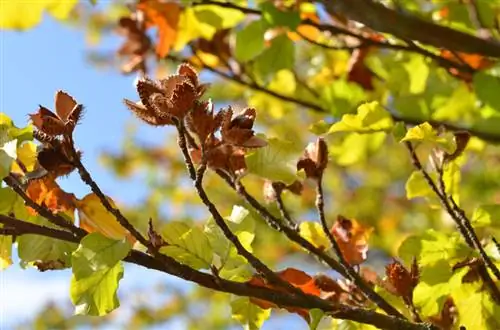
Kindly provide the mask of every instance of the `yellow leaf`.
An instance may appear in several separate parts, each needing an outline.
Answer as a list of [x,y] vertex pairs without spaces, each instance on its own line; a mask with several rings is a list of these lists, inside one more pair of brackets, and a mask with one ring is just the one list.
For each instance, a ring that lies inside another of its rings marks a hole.
[[[22,163],[28,172],[33,171],[37,160],[36,144],[30,141],[28,141],[18,148],[17,151],[18,160]],[[15,161],[12,166],[12,172],[17,173],[23,173],[18,164]]]
[[10,236],[0,236],[0,270],[4,270],[12,264],[11,254],[12,244],[12,237]]
[[325,249],[330,247],[330,242],[323,230],[320,224],[315,222],[306,222],[308,221],[300,223],[299,230],[301,236],[303,237],[316,247],[319,248]]
[[[80,227],[90,232],[98,232],[109,238],[116,239],[121,239],[126,237],[128,241],[134,244],[135,240],[126,229],[119,224],[114,215],[107,211],[96,194],[92,193],[87,195],[82,199],[76,201],[76,205],[80,222]],[[113,207],[115,206],[114,202],[108,197],[109,201]]]
[[78,0],[63,0],[65,1],[51,0],[23,1],[16,0],[2,0],[0,14],[0,29],[26,30],[34,27],[40,23],[44,12],[46,9],[51,15],[57,19],[62,20],[66,19],[75,5],[77,4]]

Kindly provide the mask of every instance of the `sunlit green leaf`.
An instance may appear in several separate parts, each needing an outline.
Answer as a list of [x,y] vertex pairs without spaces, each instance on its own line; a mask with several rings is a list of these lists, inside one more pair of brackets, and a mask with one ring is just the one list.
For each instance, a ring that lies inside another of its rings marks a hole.
[[366,161],[370,155],[377,151],[382,146],[387,134],[383,132],[376,132],[378,133],[368,134],[351,133],[346,136],[340,144],[336,144],[329,146],[330,153],[335,159],[336,163],[342,166],[347,166]]
[[458,323],[468,329],[495,329],[500,328],[500,306],[494,302],[490,293],[482,288],[480,282],[474,282],[472,283],[464,283],[459,287],[452,291],[451,294],[458,311]]
[[486,205],[482,205],[475,209],[471,221],[473,226],[478,228],[483,227],[489,227],[500,228],[500,205],[496,204],[488,204]]
[[431,229],[430,229],[421,235],[411,236],[405,239],[399,248],[398,254],[406,263],[410,263],[415,256],[421,266],[425,266],[434,264],[444,260],[450,265],[454,262],[471,255],[471,250],[463,241],[459,235],[451,235]]
[[413,55],[408,62],[404,63],[403,67],[407,70],[409,77],[409,84],[408,88],[410,93],[415,94],[421,93],[425,90],[426,86],[426,82],[429,75],[429,67],[424,56],[418,55]]
[[366,96],[362,87],[355,83],[349,82],[343,79],[336,79],[336,80],[328,84],[321,89],[321,93],[324,105],[324,107],[328,110],[335,116],[339,117],[344,114],[349,113],[353,113],[361,103],[366,101]]
[[199,227],[191,227],[185,223],[177,221],[173,221],[166,224],[160,233],[167,244],[168,245],[161,248],[160,252],[165,254],[175,259],[180,262],[190,266],[196,269],[205,269],[209,268],[212,262],[213,252],[207,237]]
[[390,113],[381,106],[380,106],[378,102],[372,102],[370,103],[366,103],[359,106],[356,114],[347,114],[343,115],[341,120],[330,127],[329,133],[340,132],[346,132],[369,133],[391,130],[394,124]]
[[235,299],[231,303],[232,315],[233,319],[235,319],[240,322],[245,330],[256,330],[260,329],[264,322],[270,317],[271,311],[270,309],[263,309],[258,306],[251,303],[248,297],[240,297]]
[[119,303],[117,295],[118,284],[123,275],[123,267],[121,262],[128,254],[131,249],[130,243],[126,240],[116,240],[110,239],[98,233],[92,233],[83,238],[78,248],[72,255],[73,275],[71,279],[70,293],[71,299],[75,307],[75,314],[98,316],[104,315],[119,307]]
[[437,133],[429,123],[425,122],[408,130],[405,136],[400,142],[408,141],[413,142],[428,143],[437,146],[441,148],[448,153],[453,153],[456,149],[456,144],[454,139],[452,135],[450,134],[442,136],[438,136]]
[[444,303],[450,294],[451,294],[461,286],[463,276],[468,272],[468,268],[462,268],[454,272],[446,260],[439,260],[436,263],[422,267],[419,282],[413,293],[413,300],[415,305],[420,308],[421,315],[426,317],[438,314],[441,310]]

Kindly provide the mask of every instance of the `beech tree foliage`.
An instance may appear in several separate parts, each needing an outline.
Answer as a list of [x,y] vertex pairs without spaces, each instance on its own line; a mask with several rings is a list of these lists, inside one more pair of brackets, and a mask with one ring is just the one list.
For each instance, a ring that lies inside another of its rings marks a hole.
[[[125,180],[140,171],[148,173],[149,194],[141,207],[128,208],[113,201],[120,196],[108,196],[87,168],[84,154],[73,134],[85,121],[78,97],[61,85],[52,104],[26,110],[30,123],[13,123],[6,108],[0,117],[0,268],[12,267],[12,254],[16,252],[23,265],[44,272],[72,269],[68,293],[76,315],[98,316],[94,323],[113,322],[108,315],[121,307],[117,294],[126,262],[193,284],[189,292],[176,292],[157,306],[138,306],[126,322],[131,329],[161,324],[176,316],[185,316],[186,324],[194,328],[226,328],[239,323],[244,329],[259,329],[272,316],[293,315],[293,328],[328,329],[500,329],[500,313],[500,177],[499,156],[500,128],[500,2],[495,0],[441,1],[437,0],[233,1],[180,1],[142,0],[126,2],[24,1],[2,1],[0,13],[0,28],[23,30],[37,27],[45,13],[85,30],[94,48],[88,55],[91,62],[137,76],[137,98],[124,100],[122,110],[132,112],[138,125],[158,126],[159,140],[168,137],[162,147],[143,146],[131,132],[121,152],[101,155],[106,166]],[[70,328],[90,319],[74,319],[54,304],[33,320],[41,328]],[[58,183],[69,175],[77,175],[90,191],[83,197],[62,189]],[[99,38],[112,33],[123,42],[113,55],[99,50]],[[175,211],[168,217],[159,210],[165,205]],[[193,314],[193,307],[207,312]]]

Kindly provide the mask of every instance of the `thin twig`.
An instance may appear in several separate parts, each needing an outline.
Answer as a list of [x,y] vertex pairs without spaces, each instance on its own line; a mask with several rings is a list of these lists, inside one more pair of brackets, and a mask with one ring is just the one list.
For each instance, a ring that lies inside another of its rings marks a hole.
[[[474,230],[465,216],[465,214],[460,215],[460,211],[457,211],[453,205],[454,201],[447,196],[442,174],[442,170],[439,170],[440,166],[438,166],[438,171],[441,171],[441,175],[438,175],[439,186],[435,183],[427,171],[423,167],[419,159],[411,142],[404,142],[410,154],[413,165],[418,171],[420,171],[430,188],[436,195],[447,212],[456,224],[462,236],[465,240],[468,246],[478,251],[484,263],[489,267],[494,266],[491,268],[496,277],[498,270],[484,250]],[[485,283],[488,287],[494,299],[500,302],[500,291],[496,285],[490,285],[495,283],[490,279],[483,279]],[[489,277],[489,275],[486,271],[485,275]],[[458,205],[455,206],[459,209]]]
[[121,226],[130,232],[131,235],[144,246],[150,248],[151,244],[130,222],[121,212],[118,208],[112,206],[110,202],[106,196],[102,191],[97,183],[93,179],[91,175],[83,164],[78,156],[77,152],[75,148],[74,142],[71,136],[68,136],[68,140],[70,147],[71,157],[74,164],[79,174],[82,181],[90,187],[92,191],[99,199],[101,203],[106,209],[109,212],[113,215]]
[[298,230],[298,228],[297,224],[292,218],[287,208],[286,207],[282,198],[282,194],[283,190],[280,186],[275,188],[276,183],[272,183],[274,189],[276,194],[276,204],[280,212],[282,217],[287,223],[290,228],[296,231]]
[[84,230],[77,227],[73,224],[69,222],[63,217],[57,214],[52,213],[52,211],[45,207],[38,204],[28,196],[14,176],[10,175],[5,177],[3,181],[10,187],[25,201],[26,205],[33,209],[39,214],[46,219],[51,223],[59,227],[67,229],[74,235],[81,238],[88,233]]
[[[316,247],[304,238],[296,231],[283,224],[281,220],[272,215],[269,211],[252,196],[248,193],[243,185],[239,180],[236,184],[222,174],[224,173],[217,172],[239,195],[243,197],[245,201],[253,207],[257,212],[272,228],[284,233],[287,237],[287,238],[301,246],[307,251],[311,253],[324,262],[334,270],[338,272],[343,276],[347,278],[348,274],[338,261],[329,256],[325,251]],[[362,281],[355,284],[361,284],[360,289],[364,291],[364,292],[371,291],[370,299],[374,298],[373,302],[378,303],[377,305],[388,314],[400,317],[404,317],[396,310]]]
[[348,278],[353,282],[368,299],[372,301],[378,306],[389,314],[401,317],[405,317],[382,297],[371,288],[367,284],[347,261],[344,257],[338,243],[329,229],[324,210],[324,194],[322,186],[322,175],[317,179],[316,202],[316,206],[322,227],[325,234],[328,238],[337,257]]

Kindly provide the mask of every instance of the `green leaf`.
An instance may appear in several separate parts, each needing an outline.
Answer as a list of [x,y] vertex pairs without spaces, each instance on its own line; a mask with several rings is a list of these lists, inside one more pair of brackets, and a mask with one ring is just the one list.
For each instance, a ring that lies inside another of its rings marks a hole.
[[500,81],[498,77],[492,76],[485,72],[480,71],[474,75],[473,79],[473,83],[474,89],[478,98],[482,101],[487,104],[492,108],[499,112],[500,112],[500,96],[498,92],[500,89]]
[[[213,263],[219,270],[219,275],[223,278],[238,281],[245,281],[251,278],[252,272],[247,260],[239,254],[234,246],[224,235],[222,231],[211,217],[205,225],[204,231],[213,249],[215,256]],[[253,218],[248,216],[249,212],[241,206],[234,206],[231,215],[226,218],[227,223],[232,232],[236,235],[241,243],[248,251],[252,251],[252,243],[255,237],[255,222]]]
[[413,257],[417,257],[419,264],[423,266],[432,265],[444,260],[450,265],[466,257],[470,256],[473,251],[463,242],[461,237],[457,234],[451,235],[436,231],[433,229],[429,229],[423,234],[408,237],[401,245],[398,250],[398,254],[406,263],[410,263]]
[[387,135],[385,132],[376,132],[378,133],[368,134],[351,133],[346,136],[341,143],[332,145],[329,149],[332,156],[339,165],[344,166],[348,166],[366,161],[370,155],[380,149]]
[[467,329],[500,329],[500,306],[494,302],[489,291],[481,288],[481,285],[478,281],[473,283],[464,283],[459,287],[452,291],[451,295],[458,310],[458,324],[465,327]]
[[250,154],[246,156],[245,160],[248,169],[250,173],[275,181],[281,181],[290,184],[296,180],[296,173],[295,163],[292,159],[296,158],[296,146],[292,143],[275,138],[269,138],[267,146],[256,150]]
[[0,214],[7,214],[12,211],[12,210],[17,198],[17,194],[10,188],[6,187],[2,188],[0,188]]
[[260,329],[264,322],[270,317],[271,311],[270,309],[263,309],[256,305],[251,303],[249,298],[245,297],[239,297],[231,302],[232,318],[240,322],[245,330],[256,330]]
[[237,32],[236,34],[235,51],[234,55],[236,59],[242,62],[246,62],[254,58],[263,52],[265,44],[264,42],[265,24],[261,20],[257,20],[250,23]]
[[207,237],[199,227],[190,227],[185,223],[178,221],[174,221],[166,224],[161,233],[163,238],[168,245],[161,248],[160,252],[169,256],[184,264],[196,269],[208,269],[212,263],[213,254],[213,250]]
[[344,79],[337,79],[331,83],[326,85],[321,91],[322,98],[325,108],[330,109],[332,115],[339,117],[344,114],[353,112],[359,104],[365,101],[367,97],[365,92],[362,87],[355,83],[349,82]]
[[356,114],[347,114],[343,115],[341,120],[330,127],[328,133],[343,132],[371,133],[383,131],[389,131],[393,128],[394,124],[390,113],[386,110],[377,102],[369,102],[371,103],[366,103],[359,106]]
[[272,2],[266,2],[260,5],[262,16],[268,25],[272,27],[278,27],[283,26],[287,27],[292,30],[295,30],[300,24],[301,20],[299,12],[293,11],[284,11],[277,8]]
[[426,84],[429,73],[429,67],[424,56],[418,55],[413,55],[407,63],[406,61],[403,65],[408,73],[409,79],[409,84],[408,89],[411,94],[419,94],[423,92],[426,88],[427,84]]
[[262,77],[266,77],[271,74],[279,71],[283,69],[289,69],[293,68],[295,60],[295,47],[293,42],[285,35],[280,35],[271,40],[271,45],[266,50],[255,59],[255,69]]
[[312,330],[316,330],[324,315],[324,312],[320,309],[314,308],[309,311],[310,320],[309,325],[309,329]]
[[403,139],[406,134],[407,131],[406,126],[404,122],[396,122],[392,130],[392,134],[394,137],[396,141],[401,141],[399,140]]
[[[433,196],[434,193],[429,185],[425,179],[421,171],[413,171],[407,181],[405,185],[406,195],[407,199],[412,199],[418,197],[424,197]],[[435,180],[436,178],[435,173],[430,173],[431,179]]]
[[441,148],[448,153],[451,154],[456,150],[456,144],[453,135],[438,136],[436,132],[431,125],[427,122],[426,122],[408,130],[404,138],[400,142],[408,141],[413,142],[427,143],[437,147]]
[[126,257],[131,249],[131,245],[126,239],[120,240],[116,240],[110,239],[98,233],[92,233],[83,238],[78,248],[72,255],[73,275],[71,280],[70,293],[71,299],[75,307],[75,314],[84,315],[103,316],[120,306],[117,295],[118,284],[123,276],[123,267],[120,261]]
[[475,209],[471,221],[475,228],[488,227],[500,228],[500,205],[496,204],[488,204],[479,206]]
[[[25,262],[44,261],[42,262],[55,261],[62,261],[66,267],[71,266],[71,255],[77,247],[77,244],[39,235],[27,234],[29,235],[23,235],[17,238],[18,248],[18,255],[21,260]],[[46,219],[39,217],[32,217],[23,220],[29,221],[42,226],[53,227]]]
[[453,273],[451,267],[446,260],[439,260],[438,262],[432,265],[428,265],[422,268],[418,285],[415,288],[413,294],[413,301],[416,306],[420,308],[421,315],[427,317],[438,314],[441,310],[444,303],[450,294],[451,294],[461,286],[462,278],[469,270],[465,267]]

